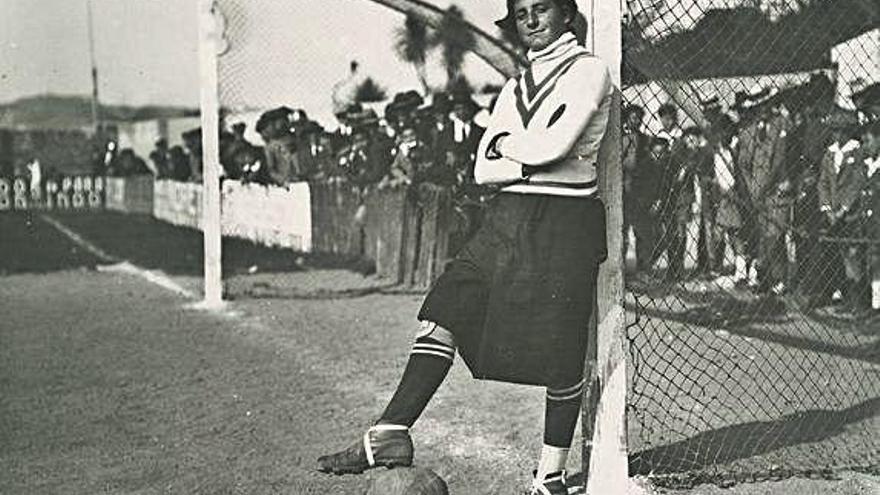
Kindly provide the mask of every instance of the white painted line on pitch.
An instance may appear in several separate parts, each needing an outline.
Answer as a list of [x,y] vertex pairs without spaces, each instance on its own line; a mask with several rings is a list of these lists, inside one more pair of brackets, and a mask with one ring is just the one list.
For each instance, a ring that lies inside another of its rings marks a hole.
[[99,272],[119,272],[138,276],[165,289],[190,299],[196,299],[195,295],[172,280],[166,275],[159,271],[151,271],[137,266],[109,254],[71,230],[60,222],[46,215],[41,215],[41,219],[45,221],[67,237],[76,244],[94,255],[103,261],[114,264],[96,267]]
[[58,221],[44,214],[40,215],[41,219],[48,223],[70,239],[76,244],[102,260],[102,261],[110,263],[117,263],[121,261],[120,259],[107,253],[98,247],[71,230]]
[[130,274],[141,277],[154,284],[185,297],[192,299],[197,298],[193,293],[179,285],[162,272],[148,270],[134,265],[127,261],[111,265],[97,267],[98,271],[113,273],[113,272]]

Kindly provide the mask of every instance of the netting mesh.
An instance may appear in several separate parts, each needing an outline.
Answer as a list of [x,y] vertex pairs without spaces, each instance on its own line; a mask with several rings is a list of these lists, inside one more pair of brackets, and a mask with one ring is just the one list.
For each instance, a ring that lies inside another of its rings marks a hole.
[[[880,341],[878,312],[868,310],[878,297],[880,270],[876,204],[879,177],[847,142],[862,140],[859,130],[872,111],[857,97],[880,80],[880,36],[877,7],[868,0],[627,0],[623,24],[624,161],[627,335],[630,364],[627,414],[632,475],[651,475],[660,485],[685,486],[706,481],[726,483],[801,474],[827,474],[843,468],[876,470],[880,461]],[[219,59],[221,105],[247,126],[248,138],[260,143],[253,126],[262,112],[280,105],[299,106],[288,96],[302,90],[291,85],[315,77],[308,69],[322,63],[317,53],[291,53],[294,38],[315,35],[316,42],[336,46],[326,35],[347,36],[334,27],[333,14],[314,15],[315,1],[276,0],[260,2],[259,9],[242,0],[219,0],[229,48]],[[335,134],[322,134],[315,156],[318,182],[347,175],[353,166],[344,160],[361,149]],[[315,246],[330,244],[320,226],[325,212],[315,207]],[[323,90],[330,100],[335,80],[327,80]],[[357,198],[353,198],[351,217],[357,218]],[[828,151],[835,140],[841,152]]]
[[[826,474],[842,468],[876,469],[880,460],[880,397],[878,319],[871,310],[871,281],[877,278],[877,221],[870,204],[878,182],[863,157],[872,155],[864,141],[860,151],[846,149],[848,141],[863,141],[859,125],[871,118],[869,105],[857,107],[859,91],[879,80],[880,34],[876,8],[862,2],[630,0],[624,22],[624,113],[631,118],[624,131],[625,216],[628,251],[627,287],[628,345],[631,362],[628,414],[631,474],[652,475],[658,483],[677,486],[709,481],[721,483],[804,474]],[[837,161],[828,147],[836,141],[844,150]]]

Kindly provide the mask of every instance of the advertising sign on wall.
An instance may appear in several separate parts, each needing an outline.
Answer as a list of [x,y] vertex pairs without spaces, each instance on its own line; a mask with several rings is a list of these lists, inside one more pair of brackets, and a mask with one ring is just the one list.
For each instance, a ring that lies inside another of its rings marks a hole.
[[104,177],[78,176],[65,176],[60,178],[47,180],[41,184],[31,184],[25,177],[5,178],[0,177],[0,211],[48,209],[69,209],[86,210],[103,208],[104,203],[105,181]]

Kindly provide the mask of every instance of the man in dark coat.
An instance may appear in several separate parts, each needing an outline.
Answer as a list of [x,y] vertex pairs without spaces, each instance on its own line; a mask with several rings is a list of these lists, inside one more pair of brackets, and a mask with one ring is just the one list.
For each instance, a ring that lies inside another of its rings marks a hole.
[[156,141],[154,150],[150,153],[149,157],[155,167],[156,173],[158,178],[169,178],[172,174],[170,158],[170,153],[167,140],[163,138],[161,138]]
[[759,290],[780,292],[785,289],[785,270],[787,257],[785,239],[789,226],[791,200],[790,195],[791,185],[786,168],[786,141],[790,128],[790,121],[787,116],[776,112],[758,97],[752,100],[752,114],[740,134],[737,162],[748,203],[745,211],[747,220],[753,223],[747,227],[751,232],[752,250],[757,259]]
[[664,244],[663,249],[666,253],[668,266],[666,277],[667,281],[678,281],[683,277],[688,236],[688,225],[693,219],[693,206],[696,199],[695,186],[696,170],[705,167],[705,162],[712,158],[700,143],[700,134],[696,128],[688,128],[672,146],[668,161],[663,169],[663,177],[661,181],[661,196],[664,196],[661,217],[664,228]]
[[818,189],[820,209],[824,214],[830,227],[829,232],[834,239],[843,261],[845,282],[842,289],[848,309],[857,310],[864,306],[865,291],[863,285],[866,279],[864,267],[864,246],[847,240],[862,238],[864,231],[862,195],[868,184],[866,154],[862,148],[851,125],[838,130],[838,134],[841,138],[831,144],[821,162]]
[[189,181],[198,182],[202,182],[202,149],[201,128],[197,128],[186,131],[181,135],[183,140],[189,166]]
[[[650,159],[650,138],[642,130],[644,111],[638,104],[625,107],[623,118],[622,147],[624,218],[624,243],[626,247],[630,226],[635,238],[636,267],[641,271],[649,270],[653,260],[652,256],[655,240],[655,216],[650,209],[656,200],[660,177],[656,161]],[[667,146],[664,140],[661,146]]]

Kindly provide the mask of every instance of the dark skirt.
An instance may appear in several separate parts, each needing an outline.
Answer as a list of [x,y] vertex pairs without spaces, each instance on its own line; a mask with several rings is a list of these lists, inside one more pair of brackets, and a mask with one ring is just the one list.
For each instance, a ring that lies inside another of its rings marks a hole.
[[501,193],[490,202],[482,226],[447,266],[428,294],[418,315],[419,320],[433,321],[454,334],[459,352],[475,378],[555,387],[568,386],[581,381],[598,266],[606,258],[605,213],[602,201],[592,198],[574,198],[544,195]]

